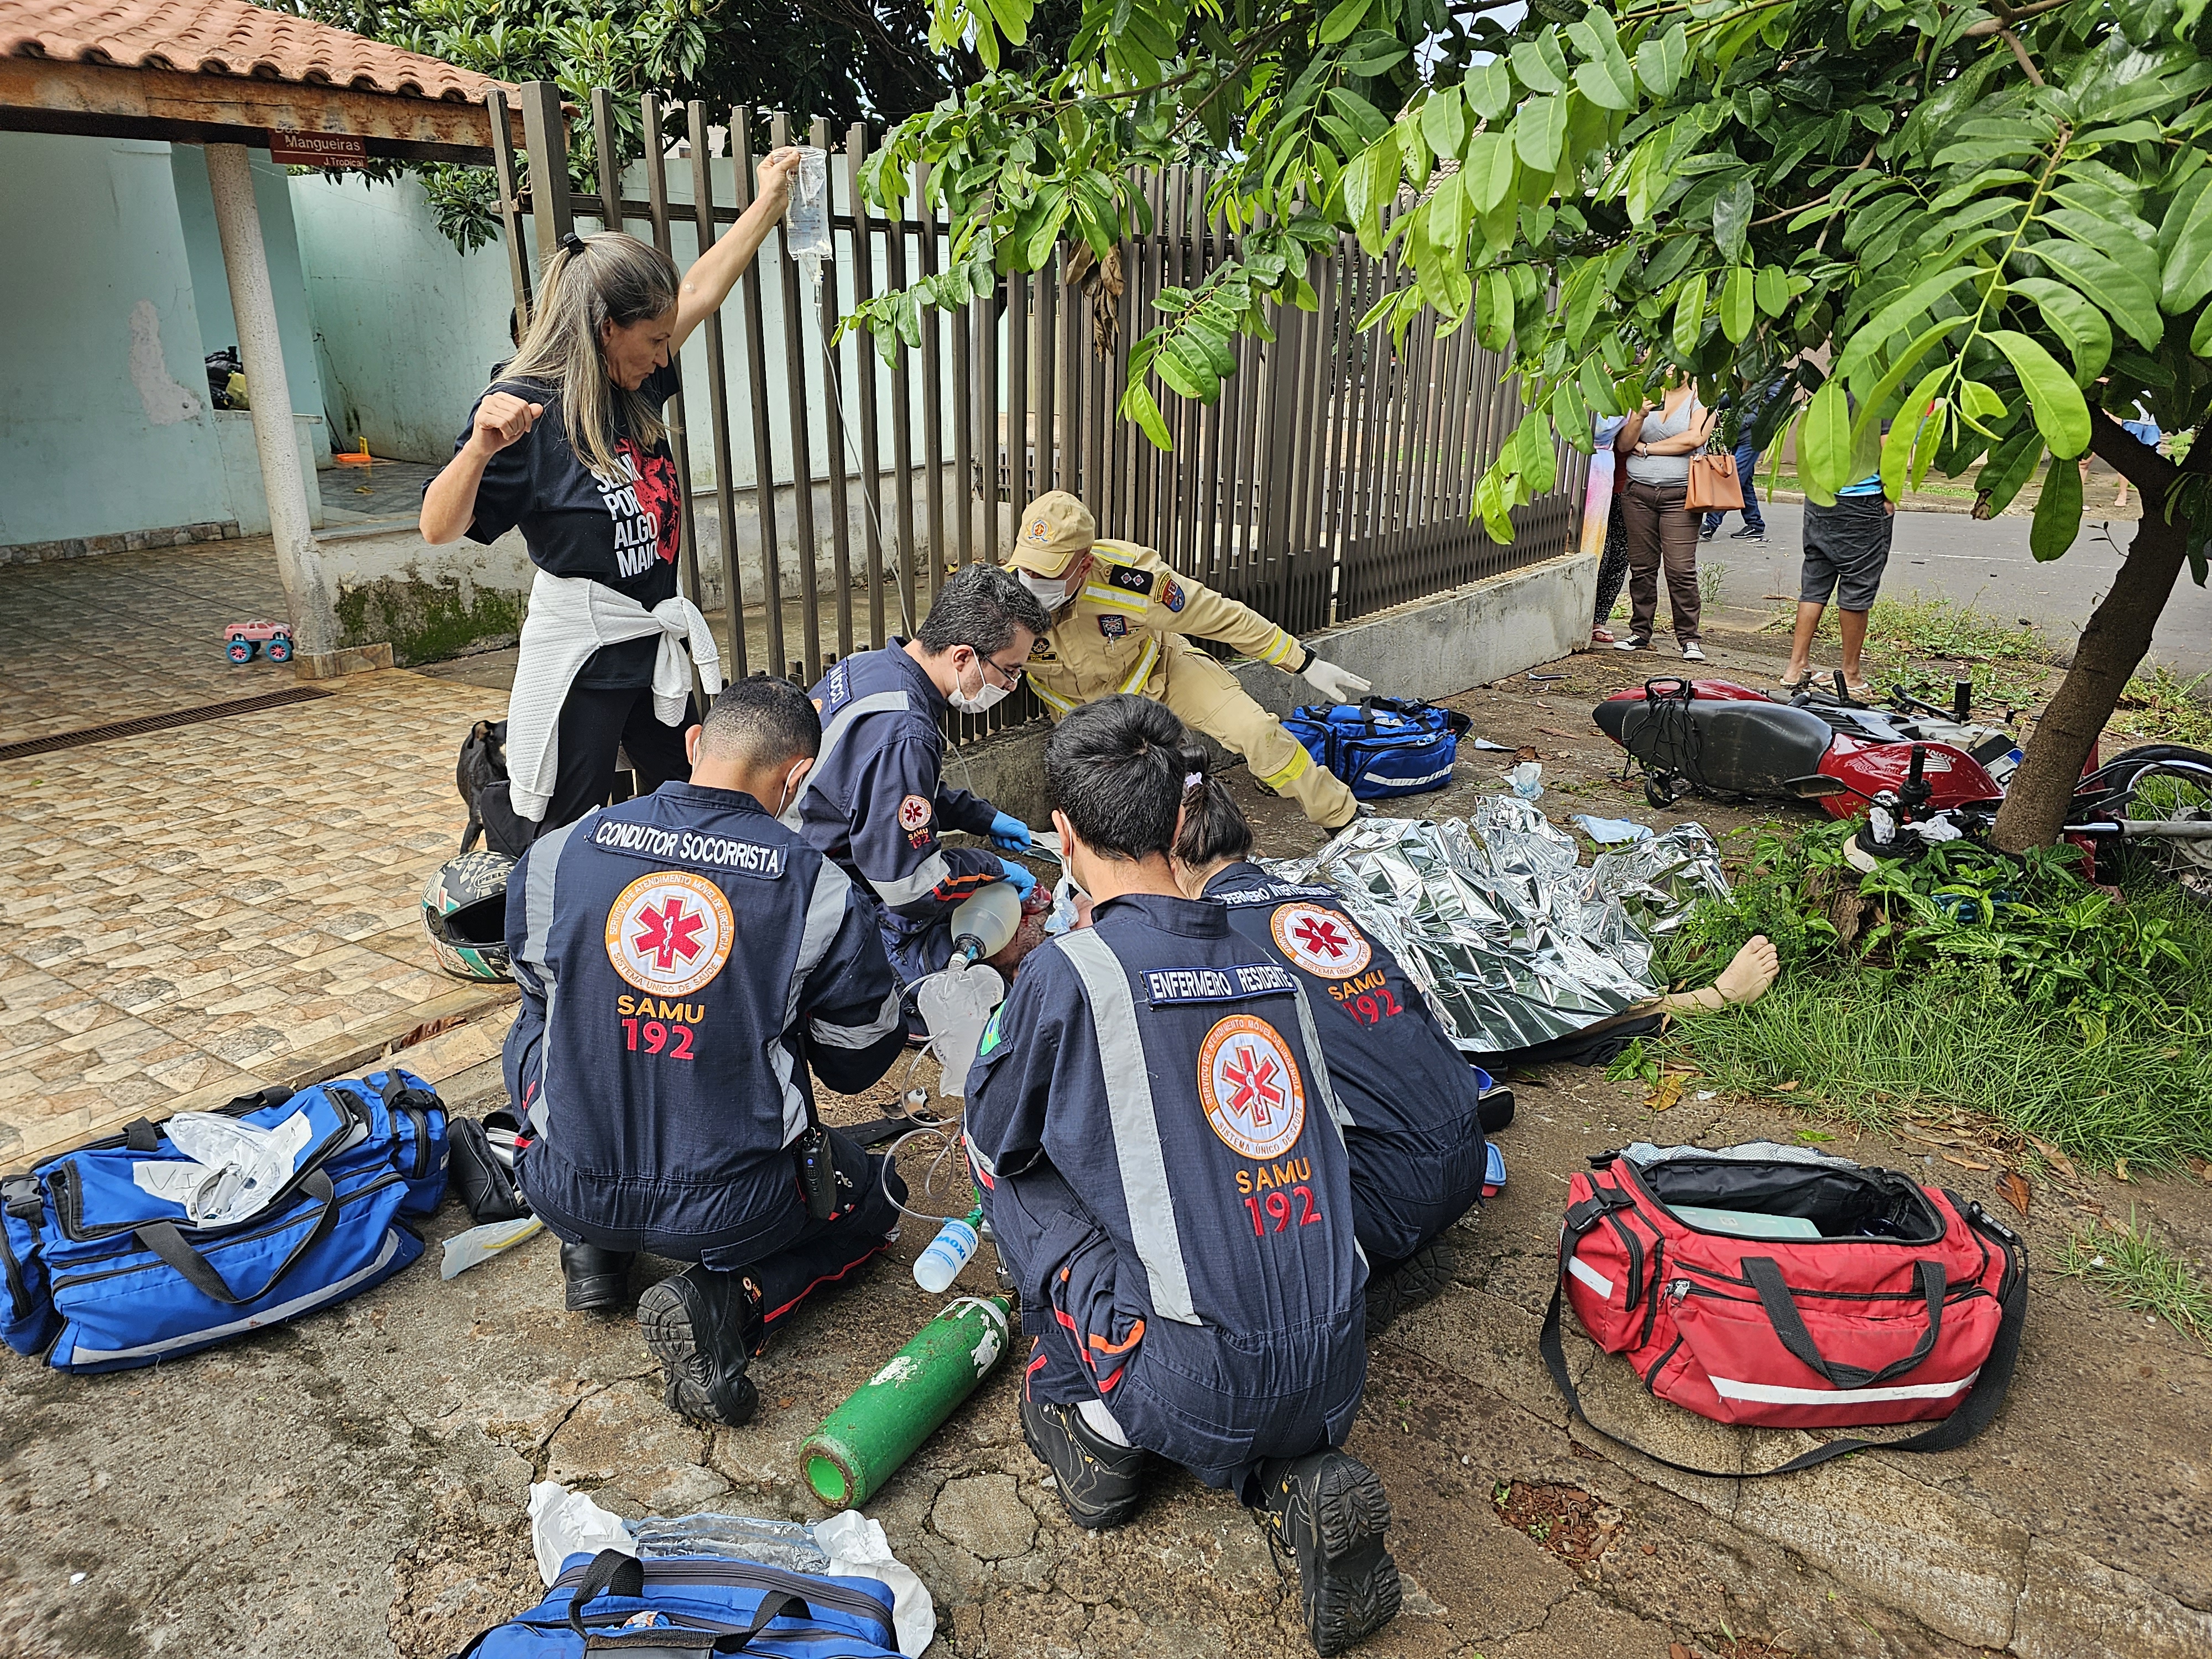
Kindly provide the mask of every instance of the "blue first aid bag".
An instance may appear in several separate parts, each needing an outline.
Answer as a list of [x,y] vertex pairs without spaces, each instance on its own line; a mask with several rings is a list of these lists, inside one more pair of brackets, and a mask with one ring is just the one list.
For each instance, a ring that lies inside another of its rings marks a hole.
[[1375,697],[1353,704],[1299,707],[1283,724],[1306,748],[1313,759],[1346,782],[1357,799],[1375,799],[1408,795],[1443,788],[1450,782],[1459,737],[1471,729],[1472,720],[1464,714],[1419,702]]
[[787,1659],[898,1659],[891,1591],[875,1580],[802,1573],[729,1558],[665,1557],[642,1560],[616,1551],[571,1555],[540,1604],[481,1635],[455,1659],[579,1659],[586,1654],[623,1654],[630,1659],[697,1659],[701,1656],[738,1653]]
[[271,1133],[291,1172],[266,1200],[238,1221],[196,1224],[184,1197],[199,1165],[172,1143],[163,1127],[141,1118],[121,1134],[51,1159],[0,1184],[0,1259],[8,1292],[0,1310],[0,1340],[66,1372],[106,1371],[154,1364],[338,1303],[374,1286],[418,1258],[424,1243],[401,1217],[429,1213],[443,1197],[448,1154],[445,1107],[422,1079],[396,1069],[293,1092],[278,1088],[238,1098],[220,1110],[246,1126]]

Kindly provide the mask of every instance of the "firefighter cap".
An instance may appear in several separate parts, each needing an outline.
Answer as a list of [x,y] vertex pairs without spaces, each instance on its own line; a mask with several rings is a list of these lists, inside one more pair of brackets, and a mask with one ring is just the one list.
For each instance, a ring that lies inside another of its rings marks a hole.
[[1073,495],[1055,489],[1041,495],[1025,508],[1013,550],[1006,562],[1012,568],[1048,578],[1060,574],[1077,556],[1089,550],[1097,538],[1095,516]]

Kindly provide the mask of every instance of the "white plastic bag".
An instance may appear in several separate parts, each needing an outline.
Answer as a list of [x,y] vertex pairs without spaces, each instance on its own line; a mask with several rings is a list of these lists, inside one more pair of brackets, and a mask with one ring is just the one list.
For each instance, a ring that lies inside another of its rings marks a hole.
[[830,1556],[830,1575],[874,1578],[891,1590],[894,1599],[893,1620],[900,1652],[909,1659],[918,1659],[933,1640],[937,1627],[933,1598],[918,1577],[892,1554],[880,1524],[850,1509],[815,1524],[812,1530],[817,1543]]
[[942,1072],[939,1092],[948,1097],[964,1097],[965,1079],[991,1012],[1006,997],[1006,982],[995,969],[981,964],[948,969],[924,978],[916,984],[916,1004],[932,1037]]
[[530,1489],[528,1507],[534,1555],[545,1587],[552,1586],[568,1557],[579,1553],[592,1554],[611,1548],[634,1556],[637,1549],[625,1521],[599,1506],[585,1494],[572,1492],[557,1482],[534,1483]]
[[162,1127],[172,1146],[192,1162],[169,1160],[137,1162],[133,1166],[134,1184],[152,1195],[184,1206],[193,1226],[228,1224],[246,1219],[267,1206],[293,1175],[298,1157],[312,1139],[313,1127],[305,1111],[294,1114],[271,1130],[222,1114],[182,1111],[167,1119]]

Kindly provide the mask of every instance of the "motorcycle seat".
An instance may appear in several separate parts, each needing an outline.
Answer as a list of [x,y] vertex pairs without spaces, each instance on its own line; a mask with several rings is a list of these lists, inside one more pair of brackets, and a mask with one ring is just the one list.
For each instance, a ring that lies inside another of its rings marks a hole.
[[[1622,699],[1600,704],[1593,713],[1597,725],[1638,761],[1686,771],[1707,787],[1744,793],[1773,793],[1783,781],[1814,773],[1837,733],[1830,723],[1808,709],[1770,702],[1697,698],[1686,708],[1674,704],[1655,722],[1650,704],[1641,699]],[[1683,723],[1686,720],[1695,745],[1691,749]]]

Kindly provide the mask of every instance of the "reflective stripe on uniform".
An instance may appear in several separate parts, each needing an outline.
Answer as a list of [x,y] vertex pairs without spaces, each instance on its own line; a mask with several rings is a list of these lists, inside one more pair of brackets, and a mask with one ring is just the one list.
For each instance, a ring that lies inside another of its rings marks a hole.
[[941,849],[927,859],[908,876],[890,880],[870,879],[870,884],[886,906],[896,907],[911,903],[930,894],[951,875],[949,862]]
[[1341,1139],[1343,1129],[1358,1127],[1340,1102],[1331,1081],[1321,1039],[1308,1000],[1309,990],[1301,988],[1297,1002],[1301,1035],[1306,1052],[1308,1068]]
[[1300,648],[1298,641],[1285,632],[1279,630],[1276,638],[1260,656],[1259,659],[1271,665],[1279,667],[1293,653]]
[[903,988],[895,983],[879,1009],[865,1026],[837,1025],[817,1018],[810,1023],[810,1035],[814,1042],[825,1047],[846,1049],[864,1049],[881,1041],[893,1030],[904,1027]]
[[[525,862],[525,938],[522,955],[546,1000],[545,1029],[550,1036],[559,988],[556,975],[548,958],[559,860],[567,842],[580,826],[595,823],[600,811],[596,807],[574,822],[542,836],[532,845]],[[525,1114],[534,1134],[544,1138],[550,1129],[550,1094],[544,1068],[541,1061],[538,1091]]]
[[1307,771],[1312,763],[1310,756],[1302,744],[1296,744],[1294,740],[1293,753],[1282,768],[1272,773],[1255,775],[1257,781],[1271,788],[1279,789]]
[[1130,592],[1121,589],[1095,584],[1085,584],[1080,597],[1091,602],[1141,616],[1148,610],[1150,600],[1146,595]]
[[1144,650],[1132,672],[1123,679],[1117,690],[1123,693],[1139,693],[1146,683],[1158,659],[1159,649],[1158,635],[1147,637]]
[[1078,705],[1073,700],[1062,697],[1047,689],[1033,672],[1027,678],[1030,689],[1048,708],[1063,715],[1073,711]]
[[1182,1253],[1133,996],[1123,965],[1093,929],[1082,929],[1060,935],[1060,947],[1084,982],[1100,1054],[1112,1059],[1101,1070],[1133,1243],[1146,1271],[1153,1308],[1158,1316],[1186,1324],[1198,1324]]
[[[833,861],[823,859],[811,891],[787,990],[782,1030],[787,1031],[794,1021],[805,982],[826,956],[842,926],[851,890],[850,881]],[[785,1142],[787,1146],[805,1129],[807,1122],[806,1102],[793,1077],[791,1059],[782,1041],[769,1044],[769,1057],[783,1097]]]
[[871,714],[908,709],[913,706],[909,696],[901,690],[875,693],[855,700],[839,709],[825,726],[813,767],[810,770],[805,788],[815,788],[828,774],[830,759],[855,720]]

